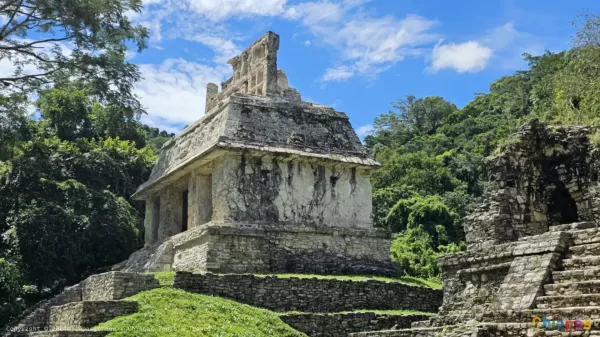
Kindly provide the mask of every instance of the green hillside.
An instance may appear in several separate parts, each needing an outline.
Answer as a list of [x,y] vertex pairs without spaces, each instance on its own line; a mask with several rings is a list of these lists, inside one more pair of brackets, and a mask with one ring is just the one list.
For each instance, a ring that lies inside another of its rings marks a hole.
[[128,299],[137,301],[140,306],[138,312],[132,315],[120,317],[100,325],[95,329],[113,331],[107,336],[112,337],[137,337],[141,336],[150,337],[156,336],[165,337],[213,337],[217,336],[226,337],[306,337],[306,335],[295,330],[284,323],[277,314],[270,311],[253,307],[222,298],[196,294],[170,288],[159,288],[153,290],[140,293]]

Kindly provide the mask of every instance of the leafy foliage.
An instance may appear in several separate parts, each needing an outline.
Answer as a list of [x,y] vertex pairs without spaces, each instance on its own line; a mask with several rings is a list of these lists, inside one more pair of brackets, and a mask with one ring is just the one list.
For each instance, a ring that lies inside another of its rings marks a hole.
[[[5,19],[0,26],[0,59],[12,65],[13,73],[1,78],[0,105],[0,326],[25,307],[60,290],[62,286],[75,283],[88,275],[122,260],[141,245],[142,232],[140,206],[129,199],[137,187],[147,179],[156,157],[154,149],[146,145],[150,138],[139,120],[143,110],[133,91],[133,84],[141,78],[137,67],[125,60],[131,46],[138,52],[146,47],[147,29],[133,25],[125,15],[126,11],[140,11],[140,0],[87,0],[83,1],[23,0],[7,0],[0,3],[0,15]],[[30,114],[31,107],[37,108],[36,114]]]
[[140,77],[135,66],[125,61],[128,44],[135,44],[139,52],[146,47],[147,29],[140,25],[133,26],[125,14],[126,10],[141,11],[141,0],[88,0],[64,1],[42,0],[4,0],[0,5],[0,14],[5,19],[0,28],[0,58],[12,61],[14,71],[12,75],[0,78],[0,82],[15,89],[24,90],[31,90],[48,83],[75,76],[82,82],[94,87],[98,93],[109,99],[116,95],[137,107],[140,105],[131,93],[132,84]]
[[[486,178],[484,166],[485,158],[502,149],[512,141],[511,135],[519,123],[532,118],[555,124],[600,125],[600,119],[600,18],[593,14],[583,14],[575,22],[580,28],[573,41],[573,49],[556,54],[548,52],[539,56],[523,55],[529,64],[529,69],[499,79],[490,85],[489,93],[476,95],[473,100],[461,109],[439,97],[416,98],[412,95],[393,103],[391,111],[374,119],[375,133],[365,138],[366,145],[384,166],[372,177],[375,225],[397,233],[391,252],[392,258],[402,264],[409,275],[421,277],[435,277],[440,275],[434,261],[439,255],[464,248],[463,218],[473,210],[483,193]],[[592,135],[592,142],[597,143],[597,135]]]
[[22,281],[19,269],[16,265],[0,257],[0,327],[11,321],[18,312],[23,309],[23,303],[21,299],[23,292],[23,281]]

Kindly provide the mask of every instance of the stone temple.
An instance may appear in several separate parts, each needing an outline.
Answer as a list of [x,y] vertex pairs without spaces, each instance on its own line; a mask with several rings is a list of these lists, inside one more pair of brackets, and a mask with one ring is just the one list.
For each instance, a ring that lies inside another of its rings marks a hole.
[[205,115],[162,147],[158,161],[148,181],[138,188],[133,199],[145,201],[145,248],[133,254],[130,259],[116,266],[115,270],[134,271],[165,270],[195,270],[229,273],[289,272],[304,273],[398,274],[389,258],[390,233],[374,230],[371,217],[372,193],[369,174],[380,165],[369,157],[345,114],[321,105],[302,101],[298,90],[289,87],[286,74],[277,68],[278,35],[269,31],[239,55],[229,61],[234,75],[219,86],[211,83],[207,86]]
[[600,132],[600,128],[566,126],[554,127],[545,125],[534,120],[521,126],[511,142],[498,154],[488,160],[489,187],[480,206],[464,221],[468,251],[438,258],[438,264],[442,271],[444,292],[443,303],[438,313],[428,321],[413,323],[413,329],[358,333],[352,337],[429,337],[440,336],[467,337],[600,336],[600,149],[590,141],[590,136]]

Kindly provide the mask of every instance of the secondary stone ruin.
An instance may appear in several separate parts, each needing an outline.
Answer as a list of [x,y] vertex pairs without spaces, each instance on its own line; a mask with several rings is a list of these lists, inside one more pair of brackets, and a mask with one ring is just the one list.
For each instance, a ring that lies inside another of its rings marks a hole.
[[117,266],[114,270],[139,271],[171,269],[239,273],[291,272],[332,274],[347,273],[398,274],[389,257],[390,233],[374,230],[371,219],[372,193],[369,174],[380,165],[369,157],[345,114],[321,105],[302,101],[298,91],[289,87],[285,73],[277,68],[278,35],[268,32],[238,56],[229,61],[233,69],[233,76],[221,84],[221,92],[215,84],[208,84],[205,115],[163,146],[150,179],[137,190],[133,199],[145,201],[145,248]]
[[[600,129],[581,127],[549,127],[535,121],[523,125],[504,151],[489,160],[488,167],[490,186],[481,205],[466,221],[465,228],[467,236],[468,251],[442,257],[438,261],[443,273],[444,297],[439,313],[428,321],[413,324],[413,329],[364,333],[352,336],[389,337],[462,336],[583,336],[599,335],[600,325],[600,200],[600,185],[597,177],[600,172],[600,150],[588,139]],[[543,322],[532,321],[536,318],[542,319],[580,322],[579,326],[572,326],[569,333],[559,326],[543,327]],[[592,325],[591,329],[584,333],[584,322]]]

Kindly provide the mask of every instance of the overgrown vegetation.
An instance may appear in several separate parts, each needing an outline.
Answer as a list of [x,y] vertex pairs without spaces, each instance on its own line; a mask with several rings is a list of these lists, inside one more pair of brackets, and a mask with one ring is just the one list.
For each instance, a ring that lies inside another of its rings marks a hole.
[[120,317],[105,323],[100,324],[96,329],[113,331],[107,336],[112,337],[158,336],[163,337],[197,337],[201,336],[246,337],[270,337],[274,336],[291,337],[306,337],[306,335],[295,330],[284,323],[277,314],[267,310],[253,307],[222,298],[190,293],[166,287],[144,292],[127,299],[137,301],[140,305],[138,313],[127,316]]
[[14,73],[2,75],[0,94],[0,327],[7,323],[26,307],[59,291],[63,286],[73,284],[88,276],[124,259],[141,245],[142,226],[140,204],[133,203],[129,198],[138,186],[147,179],[156,157],[154,149],[171,135],[142,125],[138,119],[144,112],[133,92],[133,84],[140,79],[137,67],[126,60],[128,49],[142,50],[146,47],[147,29],[133,25],[124,14],[127,10],[140,11],[141,1],[99,0],[60,2],[45,0],[25,0],[21,1],[5,1],[0,8],[0,14],[5,20],[0,25],[0,59],[12,65]]
[[[391,254],[392,258],[403,265],[407,274],[424,278],[438,278],[440,273],[435,260],[441,255],[456,252],[465,248],[462,225],[465,216],[471,213],[483,194],[485,178],[484,160],[503,144],[515,142],[510,136],[521,122],[535,118],[551,124],[573,125],[600,125],[600,113],[600,17],[587,13],[579,16],[574,23],[579,27],[571,50],[558,53],[547,52],[541,56],[524,55],[530,68],[502,78],[491,84],[489,93],[476,95],[474,99],[461,109],[440,97],[417,98],[411,95],[394,103],[391,110],[375,119],[373,134],[365,138],[366,146],[384,166],[373,176],[374,198],[374,219],[376,226],[388,229],[396,233]],[[592,143],[599,143],[597,134],[591,137]]]

